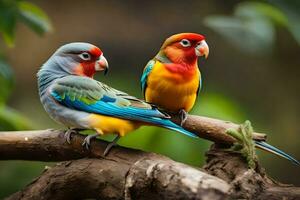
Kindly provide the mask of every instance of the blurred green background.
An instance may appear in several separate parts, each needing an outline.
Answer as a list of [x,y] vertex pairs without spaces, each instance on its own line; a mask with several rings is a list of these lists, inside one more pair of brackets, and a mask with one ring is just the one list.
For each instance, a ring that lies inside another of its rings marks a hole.
[[[17,130],[55,128],[63,128],[51,121],[41,106],[37,92],[36,75],[39,68],[59,46],[68,42],[81,41],[93,43],[102,49],[110,65],[110,71],[108,76],[99,75],[95,78],[131,94],[142,98],[139,83],[139,78],[145,64],[156,54],[165,38],[178,32],[194,32],[204,34],[210,47],[210,55],[207,61],[200,60],[199,64],[203,78],[203,88],[192,113],[241,123],[247,119],[251,120],[256,131],[268,133],[269,142],[300,159],[300,129],[299,125],[300,113],[300,2],[296,0],[242,1],[235,0],[229,1],[214,0],[198,1],[99,1],[59,0],[45,1],[0,0],[0,30],[2,37],[0,44],[0,130]],[[144,127],[121,139],[120,144],[126,146],[160,153],[168,156],[175,160],[197,166],[203,165],[205,159],[204,154],[211,143],[201,139],[197,140],[191,139],[173,132],[151,127]],[[20,189],[41,173],[45,166],[53,163],[22,161],[0,161],[0,199]],[[291,183],[300,186],[300,170],[290,162],[263,152],[258,152],[260,160],[270,176],[284,183]]]

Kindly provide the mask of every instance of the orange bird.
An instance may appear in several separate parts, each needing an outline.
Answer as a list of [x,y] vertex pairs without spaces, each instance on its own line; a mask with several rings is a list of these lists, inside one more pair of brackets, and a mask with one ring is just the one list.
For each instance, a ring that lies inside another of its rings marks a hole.
[[141,85],[144,95],[145,100],[150,103],[154,104],[167,111],[180,114],[181,120],[181,124],[185,121],[187,116],[186,113],[192,109],[196,101],[199,92],[201,88],[201,74],[197,62],[198,56],[205,56],[207,59],[209,52],[209,48],[203,35],[192,33],[181,33],[172,36],[166,39],[157,55],[153,59],[149,61],[144,69],[141,79]]
[[[207,59],[209,52],[209,48],[203,35],[192,33],[181,33],[172,36],[166,39],[157,55],[151,60],[147,64],[143,72],[141,79],[141,85],[144,95],[146,101],[159,107],[167,111],[180,114],[181,120],[181,126],[187,118],[187,113],[193,108],[198,94],[201,88],[201,74],[197,62],[198,56],[203,56]],[[280,150],[262,141],[255,141],[255,146],[262,149],[287,159],[300,166],[300,163],[296,159]]]

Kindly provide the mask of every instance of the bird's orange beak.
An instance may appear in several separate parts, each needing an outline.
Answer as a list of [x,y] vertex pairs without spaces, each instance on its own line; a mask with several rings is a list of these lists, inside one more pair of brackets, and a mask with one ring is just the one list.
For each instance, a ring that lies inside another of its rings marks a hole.
[[98,71],[104,71],[104,75],[106,75],[108,71],[109,67],[108,63],[106,59],[103,55],[103,53],[96,62],[95,65],[95,70]]
[[199,56],[204,56],[206,60],[209,54],[209,48],[205,40],[203,40],[196,46],[195,51],[196,55]]

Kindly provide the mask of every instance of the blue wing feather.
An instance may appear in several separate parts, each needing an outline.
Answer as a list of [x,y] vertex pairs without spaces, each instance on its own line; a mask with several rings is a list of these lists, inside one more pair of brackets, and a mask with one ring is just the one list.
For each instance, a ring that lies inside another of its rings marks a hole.
[[118,106],[113,102],[102,98],[98,101],[92,104],[88,104],[81,101],[77,99],[73,100],[67,95],[63,98],[58,94],[52,91],[51,95],[58,101],[62,104],[70,108],[87,112],[91,113],[95,113],[103,115],[132,120],[137,121],[141,121],[153,124],[177,131],[191,137],[197,137],[196,135],[184,129],[180,126],[174,123],[166,118],[162,118],[162,113],[155,108],[151,109],[131,107],[130,106],[122,107]]
[[89,78],[74,76],[70,76],[59,79],[51,88],[50,93],[55,100],[66,107],[76,110],[108,116],[130,120],[144,122],[174,130],[192,137],[197,137],[193,134],[169,120],[169,115],[163,113],[156,108],[145,102],[123,92],[114,89],[104,84]]
[[140,108],[129,106],[119,106],[115,104],[115,99],[111,97],[107,97],[102,98],[94,103],[90,104],[85,103],[77,99],[72,100],[67,94],[63,100],[61,96],[54,92],[51,92],[52,96],[58,101],[68,107],[87,112],[94,113],[111,116],[121,118],[126,118],[134,120],[138,120],[138,117],[160,117],[164,116],[159,110],[155,109]]
[[199,81],[199,85],[197,91],[197,95],[198,97],[200,90],[201,92],[202,86],[202,80],[201,75],[200,73]]
[[148,77],[152,70],[155,64],[155,61],[154,60],[150,60],[147,64],[145,68],[141,77],[141,81],[140,79],[142,91],[145,96],[145,92],[147,87],[147,81]]

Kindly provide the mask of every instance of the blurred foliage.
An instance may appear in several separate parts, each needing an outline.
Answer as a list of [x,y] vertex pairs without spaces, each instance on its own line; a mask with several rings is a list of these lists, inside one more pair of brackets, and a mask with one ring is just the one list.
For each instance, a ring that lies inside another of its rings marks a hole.
[[[38,34],[41,35],[51,30],[51,25],[47,16],[42,10],[33,4],[22,0],[0,0],[0,31],[3,37],[4,42],[10,47],[14,47],[16,25],[18,21],[22,22],[25,24]],[[6,106],[6,104],[13,88],[14,82],[13,73],[11,68],[7,62],[4,55],[0,55],[0,131],[7,131],[31,129],[33,127],[27,118],[23,116],[15,110]],[[0,165],[0,199],[15,191],[15,188],[20,188],[26,185],[31,178],[38,175],[44,166],[44,164],[37,162],[9,161],[5,162],[1,160]],[[13,177],[17,177],[17,180]]]
[[27,130],[32,129],[33,126],[31,122],[25,117],[15,110],[6,106],[1,106],[0,109],[0,131],[6,131],[23,130]]
[[10,94],[13,87],[13,74],[11,69],[8,64],[2,56],[0,58],[0,106],[3,106],[5,103]]
[[[299,10],[300,7],[299,2],[292,10],[291,7],[290,1],[274,1],[274,3],[251,1],[239,3],[236,5],[232,16],[215,15],[206,17],[203,23],[217,32],[224,37],[234,45],[244,51],[255,54],[264,54],[270,51],[275,42],[275,27],[283,27],[290,31],[300,46],[300,31]],[[283,9],[288,7],[288,9]]]
[[[46,14],[39,8],[33,4],[22,0],[0,0],[0,29],[3,39],[7,46],[14,47],[16,26],[18,21],[22,22],[38,34],[41,35],[51,30],[51,24]],[[0,55],[0,131],[27,130],[33,127],[28,119],[15,110],[6,106],[6,104],[13,88],[14,82],[13,73],[11,68],[6,60],[4,55]],[[25,186],[31,178],[37,176],[45,165],[39,162],[9,161],[0,161],[0,198],[3,198],[17,189]],[[14,177],[17,177],[17,181]]]
[[[16,192],[16,188],[22,189],[20,188],[22,188],[28,184],[28,180],[32,180],[33,177],[37,177],[45,167],[45,163],[41,162],[23,161],[0,161],[0,199],[3,199],[13,192]],[[47,165],[52,165],[51,163],[47,163]]]
[[300,43],[300,1],[296,0],[291,0],[287,1],[283,0],[272,0],[271,2],[275,5],[283,12],[286,17],[288,21],[287,26],[288,30],[291,32],[293,36],[296,40],[299,45]]
[[[46,14],[38,7],[33,4],[26,1],[18,0],[0,0],[0,31],[6,44],[10,47],[14,46],[15,38],[15,34],[16,26],[18,21],[22,22],[25,24],[38,34],[41,35],[48,32],[52,29],[50,22]],[[6,60],[4,55],[1,55],[0,58],[0,130],[20,130],[29,129],[31,126],[28,120],[23,116],[13,109],[9,108],[5,105],[11,92],[13,88],[13,82],[14,82],[12,70]]]
[[11,69],[10,67],[4,59],[0,57],[0,131],[23,130],[29,129],[31,126],[28,119],[27,119],[23,116],[13,109],[6,106],[9,96],[13,88],[14,82],[13,74]]
[[18,20],[19,21],[24,23],[34,31],[40,35],[51,30],[51,25],[49,20],[46,14],[38,7],[33,4],[26,1],[18,0],[0,0],[0,31],[2,34],[3,38],[7,45],[12,46],[14,45],[15,37],[15,31]]

